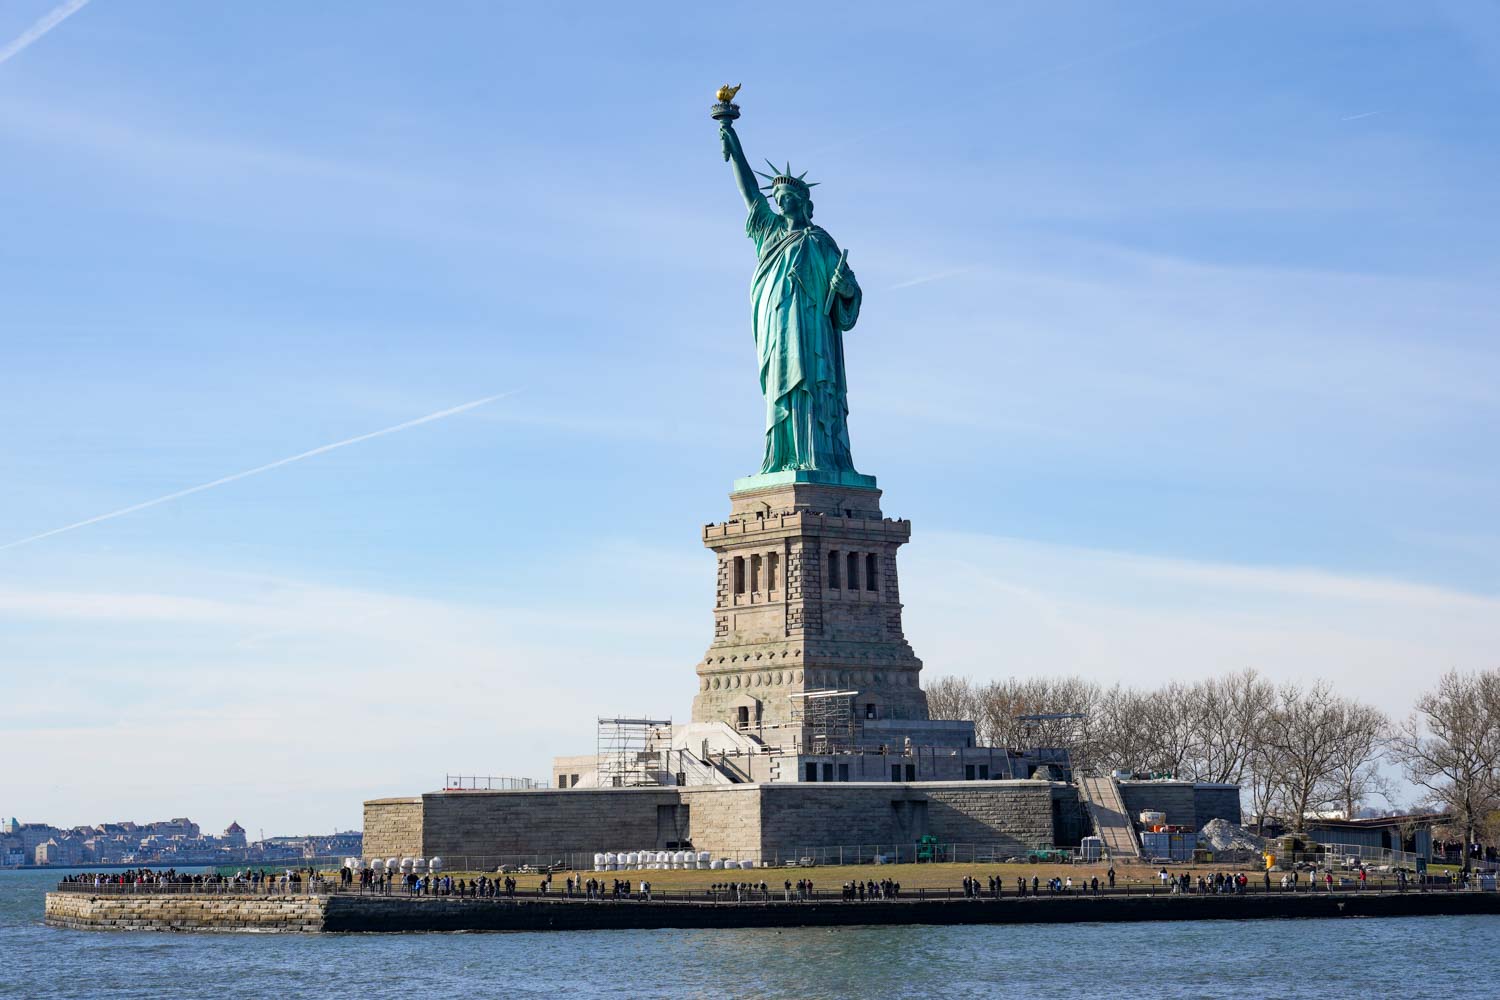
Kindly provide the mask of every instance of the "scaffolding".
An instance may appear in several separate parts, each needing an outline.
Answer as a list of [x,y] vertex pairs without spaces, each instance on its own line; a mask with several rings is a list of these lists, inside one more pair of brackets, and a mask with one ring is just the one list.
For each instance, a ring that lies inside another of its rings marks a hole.
[[805,735],[803,752],[817,754],[847,752],[853,749],[855,735],[852,702],[859,692],[855,690],[826,689],[796,693],[789,696],[794,702],[792,713],[794,724],[801,726]]
[[667,764],[666,755],[671,745],[672,719],[610,718],[599,717],[596,742],[597,779],[599,787],[637,787],[664,784],[663,775]]

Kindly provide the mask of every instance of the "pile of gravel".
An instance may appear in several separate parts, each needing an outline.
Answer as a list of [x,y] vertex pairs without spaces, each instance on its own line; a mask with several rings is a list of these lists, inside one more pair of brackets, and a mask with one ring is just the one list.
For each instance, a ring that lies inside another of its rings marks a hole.
[[1199,830],[1198,846],[1219,853],[1242,851],[1249,852],[1259,852],[1264,846],[1263,839],[1224,819],[1213,819]]

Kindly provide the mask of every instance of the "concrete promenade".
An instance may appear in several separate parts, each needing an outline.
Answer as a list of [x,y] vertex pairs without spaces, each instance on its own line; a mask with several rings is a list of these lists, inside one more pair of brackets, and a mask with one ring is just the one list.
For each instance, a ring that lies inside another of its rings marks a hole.
[[49,924],[73,929],[298,932],[513,931],[682,928],[802,927],[927,924],[936,925],[1364,917],[1477,914],[1500,914],[1500,893],[1471,890],[1405,891],[1311,891],[1197,895],[1107,893],[989,898],[935,898],[931,896],[847,902],[837,898],[736,902],[687,897],[645,900],[589,900],[579,897],[462,898],[344,893],[286,896],[172,893],[100,893],[75,891],[48,893],[45,918]]

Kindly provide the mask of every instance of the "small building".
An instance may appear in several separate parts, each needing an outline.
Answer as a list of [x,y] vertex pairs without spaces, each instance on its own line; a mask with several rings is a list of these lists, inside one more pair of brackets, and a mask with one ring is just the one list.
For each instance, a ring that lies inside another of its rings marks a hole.
[[1450,820],[1447,814],[1421,814],[1358,819],[1308,819],[1303,822],[1304,831],[1314,840],[1322,844],[1343,845],[1369,852],[1393,851],[1413,854],[1426,861],[1433,857],[1433,828]]

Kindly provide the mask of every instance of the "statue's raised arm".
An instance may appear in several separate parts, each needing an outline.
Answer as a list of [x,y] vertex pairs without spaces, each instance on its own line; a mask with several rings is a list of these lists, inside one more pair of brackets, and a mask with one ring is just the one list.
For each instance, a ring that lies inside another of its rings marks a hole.
[[753,209],[757,202],[764,202],[765,198],[759,189],[759,184],[752,169],[749,165],[736,132],[729,121],[721,122],[720,133],[723,149],[724,158],[732,164],[737,184],[747,207]]

